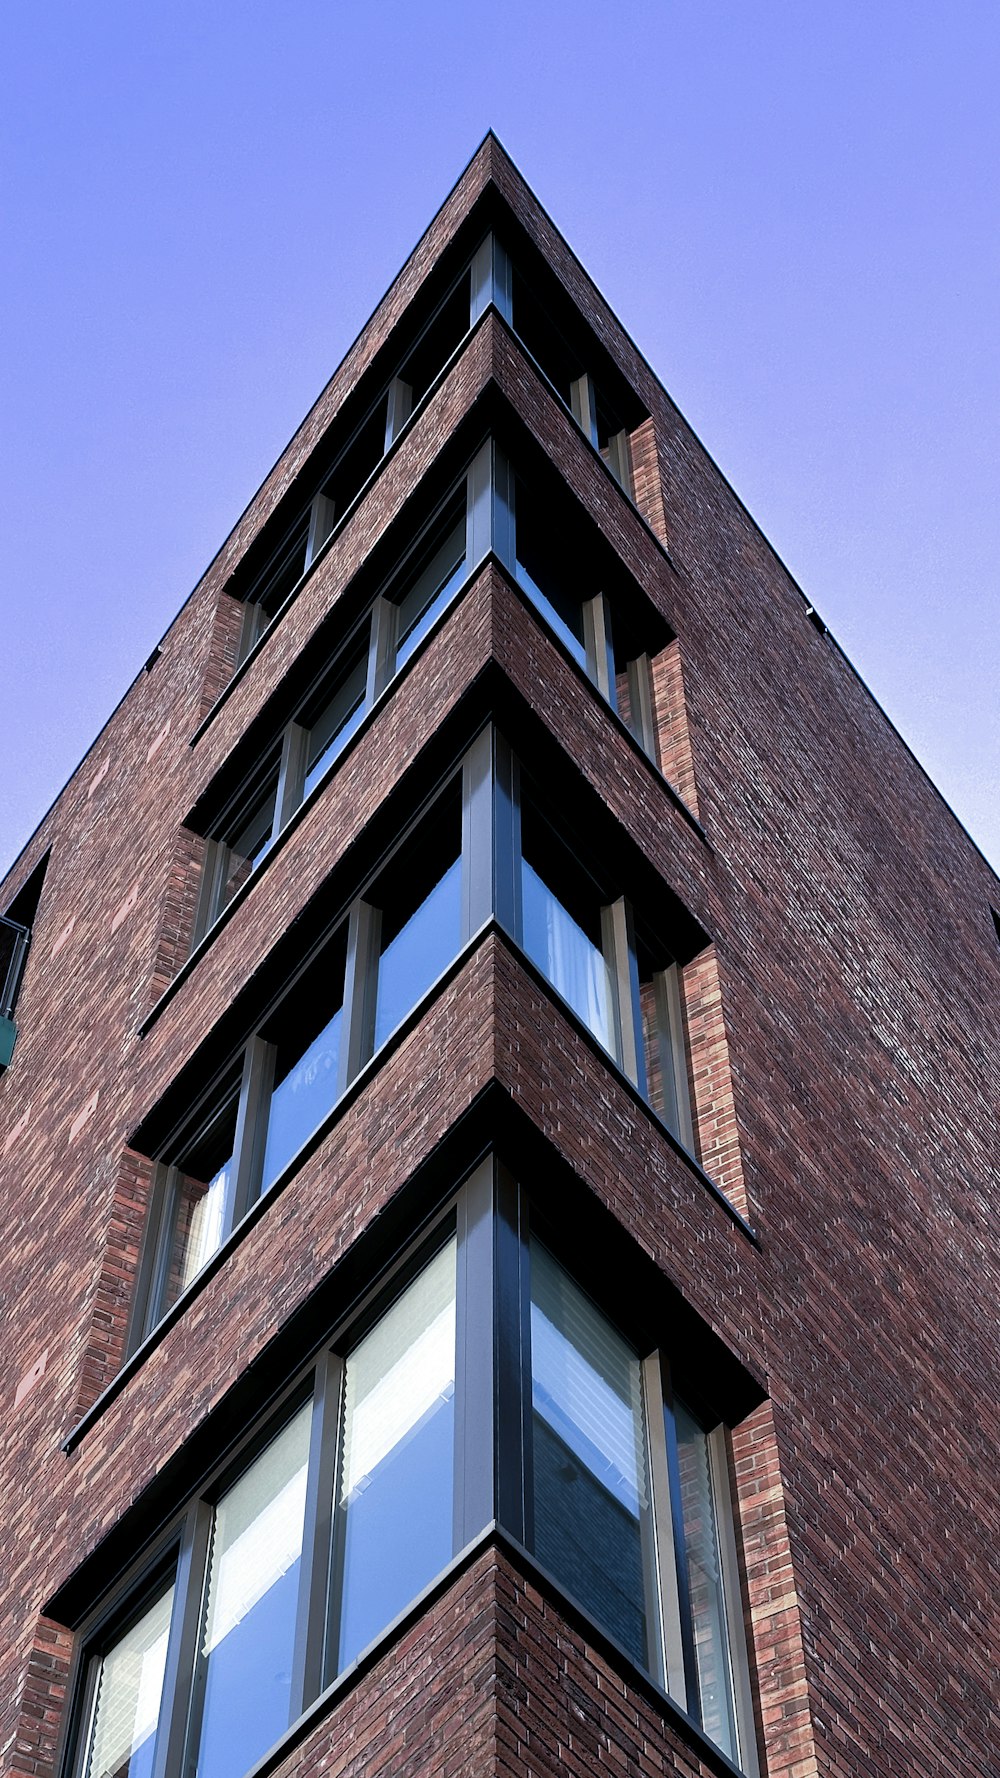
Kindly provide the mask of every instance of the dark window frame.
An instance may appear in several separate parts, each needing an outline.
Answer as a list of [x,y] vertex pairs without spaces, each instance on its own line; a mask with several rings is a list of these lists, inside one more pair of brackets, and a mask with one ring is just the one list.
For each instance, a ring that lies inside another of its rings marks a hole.
[[[240,567],[225,589],[245,607],[235,666],[242,667],[299,591],[333,537],[379,471],[392,447],[414,418],[481,317],[491,308],[506,322],[531,361],[633,505],[635,501],[629,439],[633,427],[602,422],[601,415],[614,414],[604,394],[601,374],[596,379],[587,361],[602,356],[588,324],[565,304],[572,331],[583,343],[573,348],[583,367],[573,382],[568,399],[518,332],[515,270],[519,255],[512,256],[492,227],[465,261],[415,335],[407,340],[396,370],[363,411],[325,469],[319,489],[280,530],[262,566],[255,571],[247,589],[239,591]],[[468,283],[468,324],[423,390],[416,393],[405,373],[420,348],[464,283]],[[337,502],[328,491],[365,430],[377,422],[384,435],[383,450],[347,498]],[[302,552],[301,571],[272,610],[267,608],[269,591],[298,551]]]
[[[173,1573],[175,1590],[154,1771],[157,1778],[182,1778],[189,1751],[189,1721],[214,1506],[303,1406],[311,1402],[311,1424],[289,1719],[290,1730],[306,1710],[333,1704],[339,1692],[394,1636],[467,1553],[498,1528],[534,1561],[531,1512],[532,1384],[530,1312],[531,1242],[538,1239],[630,1344],[641,1362],[645,1429],[650,1450],[649,1557],[643,1579],[645,1606],[656,1626],[654,1659],[638,1669],[701,1733],[679,1509],[676,1443],[664,1309],[645,1295],[618,1288],[611,1313],[602,1305],[603,1259],[598,1253],[567,1253],[561,1218],[491,1150],[335,1320],[313,1352],[234,1441],[225,1432],[225,1448],[198,1485],[81,1625],[70,1694],[63,1778],[83,1778],[95,1671],[116,1638]],[[344,1365],[350,1352],[452,1238],[456,1243],[455,1383],[452,1551],[447,1565],[338,1672],[330,1652],[338,1605],[334,1518],[340,1451]],[[741,1768],[748,1778],[757,1778],[755,1730],[725,1426],[719,1414],[694,1410],[694,1418],[711,1423],[713,1490],[722,1548],[728,1641]],[[632,1671],[636,1660],[558,1578],[541,1567],[557,1597],[566,1598]]]
[[[687,1081],[687,1049],[677,963],[665,941],[659,940],[654,1034],[671,1066],[676,1098],[659,1106],[650,1095],[638,967],[635,917],[630,900],[617,885],[601,888],[602,872],[590,862],[572,832],[548,813],[548,787],[537,787],[495,725],[490,721],[398,833],[393,842],[256,1019],[252,1031],[159,1150],[127,1344],[131,1356],[187,1293],[247,1216],[299,1162],[301,1151],[311,1145],[359,1078],[429,997],[475,935],[494,920],[505,930],[563,1008],[622,1073],[674,1139],[697,1163]],[[459,923],[455,953],[394,1026],[375,1039],[380,932],[376,894],[401,852],[422,828],[430,828],[451,796],[460,799],[460,868]],[[613,1039],[610,1048],[565,997],[558,983],[525,954],[521,907],[521,808],[526,794],[538,807],[540,820],[551,827],[579,876],[600,894],[601,949],[609,974]],[[268,1113],[274,1088],[275,1047],[260,1034],[292,997],[317,956],[337,942],[340,934],[347,935],[336,1097],[318,1123],[266,1184],[263,1179]],[[218,1242],[173,1302],[165,1303],[165,1282],[170,1278],[174,1222],[171,1206],[179,1201],[180,1160],[222,1099],[238,1067],[240,1080],[234,1152]]]
[[[584,660],[568,649],[521,571],[517,551],[517,481],[514,459],[491,433],[481,444],[380,581],[376,591],[295,704],[292,716],[272,739],[217,816],[187,818],[194,831],[201,829],[206,845],[191,947],[196,950],[243,885],[227,896],[236,831],[247,810],[274,784],[275,804],[270,834],[247,875],[252,881],[295,812],[323,790],[354,735],[409,662],[410,654],[401,659],[398,619],[401,597],[414,567],[436,533],[447,530],[448,514],[458,515],[464,486],[465,512],[465,555],[416,620],[434,629],[490,554],[496,557],[546,629],[626,727],[658,771],[659,760],[650,653],[640,651],[618,665],[612,639],[617,597],[598,583],[581,602]],[[327,747],[350,726],[350,730],[308,791],[310,734],[317,718],[304,720],[327,684],[335,682],[348,660],[365,652],[367,638],[366,688],[361,704],[351,711]],[[616,679],[628,679],[629,717],[619,715]]]

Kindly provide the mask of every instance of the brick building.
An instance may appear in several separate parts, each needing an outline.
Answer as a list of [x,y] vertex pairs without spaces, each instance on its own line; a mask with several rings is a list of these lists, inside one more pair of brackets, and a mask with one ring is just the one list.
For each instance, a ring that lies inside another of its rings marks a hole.
[[0,900],[0,1118],[6,1351],[0,1769],[41,1778],[243,1778],[243,1774],[767,1774],[767,1778],[961,1778],[1000,1771],[995,1671],[1000,1523],[996,1426],[996,1249],[989,1193],[997,1096],[1000,886],[740,505],[493,137],[488,137],[232,534],[4,882]]

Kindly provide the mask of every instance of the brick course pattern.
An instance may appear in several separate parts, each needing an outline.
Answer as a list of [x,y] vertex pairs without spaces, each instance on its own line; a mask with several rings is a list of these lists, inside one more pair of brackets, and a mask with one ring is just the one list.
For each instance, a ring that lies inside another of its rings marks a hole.
[[[0,889],[4,909],[52,847],[20,998],[15,1059],[0,1082],[6,1390],[0,1543],[0,1770],[50,1778],[63,1714],[72,1628],[42,1618],[45,1603],[145,1500],[178,1451],[230,1398],[304,1305],[491,1087],[563,1162],[770,1397],[734,1434],[733,1461],[763,1756],[768,1778],[955,1778],[996,1771],[1000,1729],[992,1655],[1000,1644],[1000,1480],[995,1427],[995,1106],[1000,1096],[1000,955],[988,905],[1000,906],[1000,885],[853,672],[493,138],[486,140],[396,282]],[[534,741],[544,728],[586,806],[616,825],[620,857],[640,856],[653,899],[677,895],[706,938],[683,971],[692,1094],[701,1163],[757,1233],[753,1241],[510,944],[491,929],[364,1080],[295,1176],[248,1229],[67,1455],[61,1444],[118,1371],[146,1210],[151,1161],[129,1139],[180,1079],[196,1084],[251,1027],[269,957],[321,899],[355,893],[357,860],[391,839],[384,805],[407,806],[425,766],[499,700]],[[421,505],[417,485],[463,425],[472,450],[485,397],[518,415],[676,635],[654,665],[663,782],[494,562],[484,566],[198,955],[187,964],[202,849],[184,820],[240,747],[250,755],[286,721],[285,678],[352,603],[372,545]],[[483,1550],[275,1768],[283,1774],[478,1773],[710,1772],[703,1746],[585,1639],[506,1551]],[[636,511],[496,315],[485,317],[229,692],[241,610],[226,590],[234,568],[289,491],[361,375],[392,365],[392,330],[480,197],[507,204],[650,414],[631,439]]]

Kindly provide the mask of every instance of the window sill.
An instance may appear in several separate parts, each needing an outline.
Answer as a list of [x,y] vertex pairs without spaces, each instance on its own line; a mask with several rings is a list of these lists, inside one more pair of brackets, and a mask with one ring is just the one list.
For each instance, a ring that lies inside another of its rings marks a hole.
[[326,1140],[338,1120],[367,1087],[375,1075],[423,1017],[431,1004],[456,976],[490,931],[499,930],[492,919],[472,935],[432,985],[358,1072],[339,1099],[203,1267],[137,1347],[125,1359],[120,1369],[63,1441],[61,1448],[65,1454],[72,1452],[185,1313],[319,1146]]
[[188,747],[195,747],[245,676],[252,664],[263,651],[274,630],[345,530],[362,502],[401,444],[415,426],[472,338],[484,326],[487,315],[498,313],[492,306],[486,309],[462,338],[397,433],[373,470],[339,518],[298,581],[288,594],[250,650],[234,669],[232,676],[189,739]]
[[344,747],[268,847],[262,859],[196,945],[137,1028],[140,1038],[145,1037],[213,942],[264,875],[272,859],[278,855],[320,795],[325,791],[346,759],[362,741],[390,699],[469,592],[481,571],[489,565],[499,572],[524,608],[615,728],[705,846],[712,847],[704,827],[616,711],[611,706],[541,614],[499,557],[490,551],[475,564],[414,651],[380,693]]
[[494,1550],[504,1557],[602,1656],[628,1686],[638,1689],[702,1763],[718,1778],[747,1778],[742,1768],[735,1765],[704,1733],[698,1724],[577,1605],[532,1555],[496,1521],[486,1526],[386,1628],[351,1665],[342,1671],[289,1727],[279,1741],[250,1768],[244,1778],[269,1778],[370,1672],[410,1628],[417,1623],[487,1551]]
[[687,1168],[719,1204],[748,1241],[759,1250],[762,1244],[759,1235],[723,1191],[664,1121],[611,1054],[548,979],[500,924],[494,920],[490,924],[499,937],[504,941],[519,964],[530,977],[550,998],[591,1049],[597,1060],[613,1071],[614,1076]]
[[318,1147],[326,1140],[337,1122],[418,1023],[434,1000],[456,977],[487,936],[494,934],[504,943],[518,963],[576,1029],[600,1063],[612,1070],[617,1080],[679,1158],[752,1245],[760,1249],[760,1237],[695,1158],[677,1138],[605,1048],[493,916],[470,937],[434,983],[354,1077],[345,1092],[169,1309],[125,1360],[117,1373],[64,1439],[61,1448],[66,1455],[72,1452],[115,1400],[176,1323],[184,1314]]

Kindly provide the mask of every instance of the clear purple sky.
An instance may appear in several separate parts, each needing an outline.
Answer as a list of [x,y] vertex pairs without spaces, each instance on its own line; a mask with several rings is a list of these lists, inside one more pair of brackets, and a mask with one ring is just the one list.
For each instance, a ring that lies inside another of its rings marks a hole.
[[0,794],[0,872],[13,859],[186,596],[491,124],[718,462],[978,844],[1000,865],[1000,600],[1000,9],[994,0],[838,0],[830,7],[789,0],[554,0],[489,8],[446,0],[324,0],[60,0],[7,9],[2,27],[0,365],[0,650],[4,739]]

